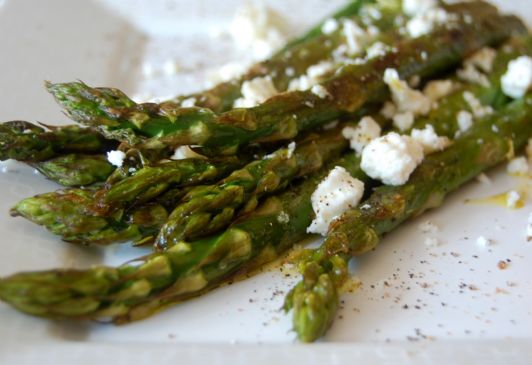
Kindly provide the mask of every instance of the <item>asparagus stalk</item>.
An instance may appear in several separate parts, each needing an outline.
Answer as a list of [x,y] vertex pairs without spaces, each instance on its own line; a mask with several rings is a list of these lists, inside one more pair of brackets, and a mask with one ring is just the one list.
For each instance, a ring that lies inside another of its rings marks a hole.
[[413,216],[419,215],[426,210],[441,205],[446,195],[472,179],[483,171],[507,159],[513,152],[525,146],[532,132],[532,95],[528,94],[524,99],[513,102],[491,117],[476,125],[466,135],[445,151],[427,157],[410,178],[409,182],[402,186],[384,186],[377,188],[363,206],[348,211],[331,224],[328,235],[324,243],[310,254],[307,260],[300,264],[300,270],[303,276],[302,281],[295,286],[286,299],[285,310],[293,309],[293,324],[300,341],[311,342],[324,335],[332,323],[339,305],[339,289],[347,279],[347,262],[353,256],[362,254],[377,247],[382,236]]
[[[348,147],[348,143],[341,134],[341,127],[326,132],[322,135],[312,135],[291,148],[282,148],[260,160],[254,161],[214,185],[195,187],[188,192],[172,213],[160,232],[156,244],[161,249],[165,249],[182,241],[196,239],[216,232],[228,226],[234,218],[237,213],[244,214],[255,209],[260,198],[282,190],[296,178],[308,175],[321,169],[325,163],[337,156]],[[237,212],[239,208],[243,208],[241,212]]]
[[47,131],[41,127],[25,121],[12,121],[0,124],[0,160],[14,159],[26,162],[40,162],[67,153],[99,153],[117,146],[116,142],[104,139],[102,135],[93,130],[73,125],[60,127],[46,126],[50,131]]
[[383,70],[390,67],[397,68],[402,78],[408,78],[414,75],[426,77],[452,67],[464,57],[483,46],[497,44],[513,34],[526,32],[526,28],[517,18],[490,13],[492,7],[484,3],[476,2],[472,4],[458,4],[448,10],[460,19],[451,27],[441,27],[425,37],[400,41],[396,51],[361,65],[350,65],[343,68],[338,74],[322,84],[324,94],[307,91],[281,94],[254,108],[240,109],[217,115],[206,109],[196,108],[183,109],[172,103],[154,104],[136,104],[130,101],[118,106],[115,100],[125,99],[124,95],[116,91],[96,89],[97,95],[90,95],[94,90],[81,83],[48,85],[49,89],[74,119],[89,125],[100,127],[110,136],[124,139],[130,143],[142,142],[147,138],[146,146],[157,147],[163,144],[172,146],[183,145],[200,145],[228,154],[235,153],[239,146],[254,142],[267,142],[290,139],[302,131],[320,126],[333,119],[355,112],[365,104],[384,100],[389,95],[382,79]]
[[40,162],[29,162],[29,164],[40,172],[47,178],[60,184],[67,187],[84,186],[88,186],[96,183],[105,181],[114,171],[115,167],[109,163],[104,155],[69,154],[52,158],[48,160]]
[[[260,262],[272,260],[294,243],[304,237],[313,216],[310,197],[317,185],[329,171],[326,169],[304,181],[293,189],[269,198],[252,213],[234,224],[226,232],[192,243],[181,243],[163,252],[153,254],[117,268],[105,267],[96,267],[86,270],[56,270],[17,274],[0,280],[0,298],[20,310],[29,314],[51,318],[110,319],[116,323],[122,323],[142,319],[172,303],[196,295],[213,287],[239,270],[255,266]],[[368,179],[359,168],[359,158],[352,154],[334,164],[343,166],[354,176],[364,180]]]

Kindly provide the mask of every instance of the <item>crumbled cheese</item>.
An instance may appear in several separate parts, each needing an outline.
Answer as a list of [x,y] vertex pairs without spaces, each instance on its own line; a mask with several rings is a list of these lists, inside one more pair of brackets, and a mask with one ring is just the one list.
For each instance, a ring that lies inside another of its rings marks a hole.
[[288,144],[287,149],[287,158],[291,158],[292,157],[294,152],[296,148],[296,143],[294,142],[292,142]]
[[311,91],[312,93],[322,99],[324,99],[330,97],[331,97],[331,95],[325,87],[321,85],[314,85],[313,87],[312,85]]
[[440,242],[438,238],[432,237],[426,237],[424,241],[425,246],[430,247],[436,247],[440,245]]
[[380,112],[380,114],[386,118],[387,119],[393,119],[394,116],[397,112],[397,108],[393,102],[389,101],[386,101],[384,105]]
[[490,106],[485,106],[476,98],[474,94],[469,91],[465,91],[463,94],[464,99],[468,104],[475,117],[480,118],[484,117],[493,113],[493,108]]
[[392,99],[396,105],[399,112],[411,112],[415,115],[425,115],[430,111],[431,105],[431,100],[418,90],[411,89],[406,82],[400,79],[398,72],[394,69],[387,68],[384,73],[384,81],[390,89],[392,95]]
[[411,137],[407,136],[402,136],[393,132],[381,137],[377,138],[370,142],[362,152],[361,168],[368,176],[381,181],[387,185],[402,185],[407,182],[410,175],[422,161],[424,157],[423,152],[423,147]]
[[413,129],[411,133],[411,137],[415,139],[416,141],[422,145],[425,155],[427,155],[438,151],[442,151],[449,146],[450,146],[451,142],[449,138],[445,137],[441,137],[437,135],[432,125],[428,123],[423,130]]
[[460,133],[464,133],[470,129],[472,127],[473,123],[473,116],[470,112],[466,111],[460,111],[457,115],[457,120],[459,131]]
[[270,76],[265,77],[258,77],[248,81],[246,81],[242,84],[241,91],[243,97],[236,100],[234,104],[234,107],[248,108],[253,107],[278,94],[278,92],[274,85]]
[[402,132],[407,130],[411,128],[414,124],[415,118],[413,113],[408,111],[403,113],[398,113],[393,116],[393,124],[398,130]]
[[501,81],[503,92],[508,96],[515,99],[523,97],[532,85],[532,58],[528,56],[521,56],[509,63],[507,72],[502,76]]
[[367,59],[371,59],[379,57],[381,57],[394,50],[393,49],[393,48],[381,42],[376,42],[366,49],[366,57]]
[[320,80],[321,77],[334,70],[334,66],[332,62],[327,61],[323,61],[319,63],[311,66],[307,69],[307,76],[311,79],[316,80]]
[[285,70],[285,75],[291,77],[293,77],[295,74],[295,69],[292,67],[287,67]]
[[527,159],[524,157],[513,158],[508,164],[507,167],[507,171],[509,174],[516,175],[527,175],[529,171],[529,165]]
[[122,167],[124,161],[126,157],[126,154],[122,151],[116,150],[111,151],[107,152],[107,159],[113,166]]
[[493,68],[493,64],[497,54],[496,50],[488,47],[484,47],[472,55],[472,56],[465,60],[464,64],[470,64],[484,72],[488,73],[492,72]]
[[288,89],[288,91],[304,91],[310,89],[314,84],[314,82],[306,75],[302,75],[297,78],[293,79],[289,82]]
[[185,99],[181,102],[181,107],[187,108],[192,107],[194,107],[197,101],[196,98],[192,97]]
[[361,154],[365,146],[372,140],[379,137],[381,134],[381,128],[379,124],[371,117],[365,116],[359,122],[356,127],[345,127],[342,131],[343,136],[350,141],[350,147],[358,153],[356,154]]
[[290,217],[286,212],[282,211],[281,211],[277,217],[277,221],[282,224],[285,224],[289,223],[290,219]]
[[530,213],[528,217],[527,226],[526,231],[527,241],[531,241],[532,239],[532,213]]
[[419,13],[409,20],[406,26],[407,31],[410,37],[415,38],[420,37],[426,35],[431,32],[434,28],[436,26],[445,24],[451,20],[448,13],[444,9],[438,8],[431,8],[424,12]]
[[365,37],[366,33],[356,22],[350,19],[343,19],[342,22],[343,28],[343,33],[346,39],[349,54],[353,54],[359,53],[362,49],[362,39]]
[[180,160],[192,158],[199,158],[203,159],[206,157],[197,153],[189,146],[180,146],[175,149],[174,153],[170,158],[170,159],[175,160]]
[[463,81],[468,83],[477,84],[484,87],[489,87],[490,83],[486,75],[477,69],[474,65],[469,63],[465,63],[463,68],[459,69],[457,73],[458,78]]
[[476,244],[480,247],[484,248],[490,246],[492,243],[493,242],[489,239],[483,236],[479,236],[476,241]]
[[522,198],[520,194],[516,191],[511,191],[507,193],[506,198],[506,204],[508,208],[512,208],[513,209],[517,208],[520,203],[522,203]]
[[230,26],[230,33],[237,45],[243,49],[250,50],[255,59],[263,59],[271,55],[274,51],[283,46],[286,41],[284,33],[285,24],[280,15],[271,9],[261,4],[253,4],[249,3],[238,10]]
[[426,12],[430,9],[437,7],[438,4],[437,0],[403,0],[402,5],[402,10],[405,15],[412,17]]
[[435,80],[427,83],[423,91],[424,95],[434,102],[438,100],[451,94],[454,88],[454,83],[450,80]]
[[477,181],[478,181],[483,184],[487,185],[491,185],[492,183],[491,179],[484,173],[481,173],[476,177]]
[[336,166],[329,174],[317,187],[311,198],[312,206],[316,216],[306,231],[310,233],[317,233],[326,236],[330,223],[337,218],[347,210],[357,206],[363,195],[364,189],[364,185],[360,180],[353,178],[344,168]]
[[435,233],[439,232],[439,228],[437,225],[430,221],[425,221],[418,226],[418,229],[423,233]]
[[325,21],[321,29],[323,33],[327,35],[332,33],[339,29],[339,24],[337,20],[332,18],[330,18]]

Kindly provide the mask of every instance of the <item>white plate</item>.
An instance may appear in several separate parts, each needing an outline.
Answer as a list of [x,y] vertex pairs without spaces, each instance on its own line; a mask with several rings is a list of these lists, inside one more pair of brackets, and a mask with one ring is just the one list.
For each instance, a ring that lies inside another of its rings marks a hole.
[[[532,245],[526,242],[525,229],[531,203],[519,211],[497,206],[464,204],[465,199],[487,196],[517,188],[528,189],[528,182],[507,175],[503,167],[490,173],[493,183],[489,185],[473,182],[448,199],[443,208],[420,217],[389,235],[378,250],[359,259],[353,264],[353,272],[364,284],[361,290],[344,296],[343,308],[333,328],[321,343],[308,346],[296,344],[290,328],[290,318],[279,311],[284,295],[295,280],[275,269],[175,307],[144,321],[121,327],[91,324],[70,325],[45,321],[21,314],[0,303],[0,364],[44,363],[83,364],[107,362],[119,363],[201,363],[264,364],[282,360],[298,364],[324,363],[331,364],[357,360],[367,363],[469,363],[473,362],[525,364],[531,362],[532,318]],[[144,1],[108,0],[94,1],[52,0],[46,1],[8,0],[0,3],[0,100],[2,120],[23,119],[66,124],[66,119],[42,86],[42,80],[63,81],[81,79],[92,85],[114,85],[132,94],[147,90],[154,97],[201,88],[210,71],[231,60],[241,60],[246,56],[223,37],[214,41],[208,33],[226,26],[240,0],[223,1]],[[140,253],[126,245],[100,249],[83,249],[63,243],[42,229],[22,219],[11,219],[6,212],[17,200],[57,188],[24,166],[14,164],[9,173],[0,174],[0,234],[0,276],[20,271],[65,267],[86,267],[93,264],[118,264]],[[298,0],[268,2],[286,16],[296,33],[338,6],[342,1],[307,1],[304,9]],[[525,0],[505,1],[503,6],[531,16]],[[417,225],[427,220],[435,222],[442,229],[436,234],[422,234]],[[175,74],[164,74],[164,62],[177,61],[184,71]],[[423,242],[427,236],[440,238],[441,246],[428,249]],[[481,234],[495,243],[486,249],[477,247],[476,240]],[[511,262],[506,270],[498,270],[497,263],[508,258]]]

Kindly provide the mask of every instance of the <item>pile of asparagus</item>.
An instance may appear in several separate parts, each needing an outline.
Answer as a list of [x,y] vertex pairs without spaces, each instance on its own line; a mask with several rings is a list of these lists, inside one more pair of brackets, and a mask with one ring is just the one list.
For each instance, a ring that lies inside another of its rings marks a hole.
[[[116,88],[93,88],[81,82],[45,85],[68,115],[79,124],[64,127],[38,126],[20,120],[0,125],[0,160],[15,159],[27,163],[66,188],[20,201],[11,211],[12,216],[22,216],[42,226],[68,242],[85,245],[103,245],[132,241],[137,245],[153,245],[154,253],[118,267],[96,267],[86,270],[58,270],[22,273],[0,279],[0,298],[25,313],[50,318],[109,319],[118,324],[143,319],[169,305],[206,292],[242,273],[279,258],[307,235],[307,229],[315,216],[310,197],[332,168],[340,166],[369,187],[363,205],[349,209],[331,224],[326,239],[318,249],[305,251],[297,264],[303,278],[286,297],[285,309],[293,311],[293,327],[301,341],[313,341],[324,335],[331,325],[339,305],[340,292],[347,279],[347,264],[350,258],[376,248],[381,236],[411,217],[443,203],[445,195],[524,147],[532,133],[532,92],[514,101],[501,92],[501,78],[511,60],[523,55],[532,55],[532,39],[519,18],[500,14],[494,7],[480,0],[441,6],[451,19],[419,37],[407,36],[401,23],[408,19],[400,0],[381,1],[355,0],[332,16],[336,23],[355,22],[378,30],[359,39],[364,47],[339,59],[334,53],[347,42],[342,26],[332,31],[320,24],[265,61],[256,64],[240,78],[193,95],[182,96],[168,102],[137,104]],[[403,186],[385,186],[367,176],[361,168],[361,160],[341,133],[344,127],[354,125],[365,115],[371,115],[385,132],[397,129],[379,110],[391,96],[382,74],[390,67],[397,70],[402,80],[416,79],[423,84],[442,76],[453,80],[454,89],[438,101],[427,115],[417,118],[412,128],[423,128],[430,124],[439,135],[454,140],[449,148],[426,157]],[[464,60],[485,46],[498,49],[486,82],[477,83],[460,81],[455,72]],[[246,81],[269,76],[279,94],[252,108],[232,108]],[[288,90],[292,79],[305,75],[310,66],[334,60],[334,67],[317,81],[325,96],[310,90]],[[493,112],[478,118],[469,130],[461,133],[456,114],[470,107],[463,93],[471,93]],[[175,148],[189,145],[199,156],[172,161]],[[120,151],[124,162],[117,167],[108,162],[106,153]],[[379,42],[391,46],[372,58],[365,51]],[[182,101],[194,98],[196,107],[182,107]]]

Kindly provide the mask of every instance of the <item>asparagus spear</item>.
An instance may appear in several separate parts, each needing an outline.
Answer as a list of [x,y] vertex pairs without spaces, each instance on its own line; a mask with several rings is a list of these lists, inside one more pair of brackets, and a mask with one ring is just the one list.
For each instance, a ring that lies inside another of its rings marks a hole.
[[311,342],[324,335],[332,323],[339,305],[338,291],[347,279],[347,262],[353,256],[362,254],[375,248],[384,234],[389,232],[408,219],[443,203],[445,196],[487,169],[507,159],[509,155],[525,146],[532,132],[532,94],[512,103],[486,120],[474,126],[466,135],[445,151],[427,157],[414,173],[406,184],[398,187],[384,186],[377,188],[363,206],[348,211],[331,224],[328,235],[324,243],[310,254],[307,260],[299,264],[303,278],[286,297],[285,310],[293,309],[293,320],[294,328],[300,340],[306,342]]
[[[74,119],[86,124],[100,127],[110,136],[124,139],[131,143],[142,142],[145,138],[156,137],[146,142],[146,146],[155,147],[165,144],[170,146],[198,144],[222,153],[234,153],[239,146],[254,142],[266,142],[293,138],[298,132],[319,126],[331,120],[356,111],[366,103],[382,101],[388,93],[381,77],[385,68],[395,67],[404,79],[414,75],[423,77],[440,72],[456,64],[466,55],[483,46],[499,43],[512,34],[527,32],[522,23],[515,17],[492,14],[486,16],[492,6],[477,1],[474,5],[455,4],[453,10],[459,19],[452,27],[441,27],[425,37],[404,40],[397,45],[397,52],[372,60],[362,65],[350,65],[343,68],[339,74],[325,82],[321,93],[316,94],[311,91],[283,93],[257,107],[248,109],[238,109],[219,115],[205,109],[197,108],[183,109],[172,103],[146,104],[122,103],[125,107],[118,106],[115,101],[126,97],[117,91],[96,90],[97,96],[91,95],[94,90],[80,83],[47,85],[49,89]],[[467,12],[474,7],[478,12]]]
[[104,139],[102,135],[93,130],[73,125],[60,127],[46,126],[50,131],[47,131],[41,127],[25,121],[13,121],[0,124],[0,160],[15,159],[20,161],[37,162],[42,161],[67,153],[100,153],[106,150],[116,147],[117,143]]
[[[306,227],[311,223],[312,211],[310,197],[316,186],[329,171],[325,169],[318,174],[304,181],[293,189],[274,197],[270,197],[248,216],[243,218],[223,233],[192,243],[181,243],[164,252],[153,254],[117,268],[97,267],[86,270],[57,270],[19,274],[0,280],[0,298],[26,313],[47,317],[66,317],[86,319],[111,318],[116,324],[141,319],[152,314],[171,303],[200,293],[218,284],[224,279],[237,271],[266,260],[271,260],[306,235]],[[359,158],[353,154],[335,163],[342,166],[359,179],[368,180],[359,167]]]
[[151,204],[143,206],[130,213],[118,212],[114,215],[109,217],[102,217],[94,214],[88,209],[93,202],[94,190],[70,189],[66,190],[42,194],[19,202],[11,211],[11,216],[23,216],[39,225],[43,225],[54,234],[61,235],[64,241],[81,244],[105,244],[146,239],[151,235],[155,234],[159,228],[167,219],[167,211],[161,204]]
[[282,148],[260,160],[254,161],[214,185],[204,186],[198,186],[190,190],[169,217],[168,222],[163,226],[156,243],[161,250],[185,240],[196,239],[216,232],[229,225],[237,213],[239,208],[244,207],[240,214],[244,214],[255,209],[260,198],[266,194],[270,195],[283,189],[295,179],[299,177],[308,175],[322,168],[324,164],[341,153],[349,145],[341,133],[341,127],[326,132],[322,135],[311,135],[305,140],[288,148]]
[[104,155],[69,154],[52,158],[48,160],[40,162],[29,162],[29,164],[49,179],[59,183],[64,186],[86,186],[105,181],[114,171],[115,167],[109,163]]

